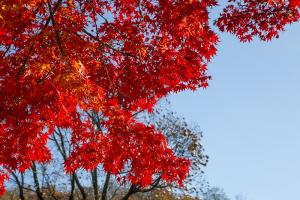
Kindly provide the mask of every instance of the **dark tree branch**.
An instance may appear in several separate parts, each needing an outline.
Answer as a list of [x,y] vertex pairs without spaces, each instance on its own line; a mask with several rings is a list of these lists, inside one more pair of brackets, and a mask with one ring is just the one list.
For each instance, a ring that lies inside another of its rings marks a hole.
[[2,58],[4,58],[9,51],[12,45],[11,43],[6,49],[4,53],[2,54]]
[[98,183],[98,177],[97,168],[95,168],[95,169],[91,171],[92,182],[94,195],[94,200],[99,200],[99,196]]
[[19,179],[17,175],[18,174],[16,174],[12,171],[11,173],[17,184],[19,191],[19,196],[20,200],[25,200],[24,191],[24,176],[22,172],[21,174],[21,182]]
[[134,194],[135,192],[136,194],[137,189],[135,185],[132,184],[126,195],[121,199],[124,200],[128,200],[130,196]]
[[75,178],[73,173],[70,177],[71,186],[70,197],[69,195],[69,200],[74,200],[74,196],[75,184]]
[[35,162],[32,162],[32,168],[31,166],[34,182],[35,191],[38,199],[39,200],[44,200],[42,190],[41,192],[38,178],[37,169]]
[[55,26],[54,14],[52,8],[50,1],[48,0],[47,3],[48,3],[48,7],[50,16],[49,17],[52,23],[55,37],[56,42],[61,54],[64,59],[65,57],[65,53],[62,47],[61,40],[58,32]]
[[107,196],[108,187],[110,179],[111,174],[109,173],[107,173],[106,176],[105,182],[103,187],[101,200],[106,200]]
[[[42,34],[43,32],[48,26],[51,20],[51,16],[53,17],[54,13],[57,12],[57,11],[61,4],[62,0],[59,0],[54,7],[53,12],[51,7],[52,15],[50,15],[50,17],[48,17],[45,24],[39,33],[38,33],[34,36],[32,37],[34,38]],[[16,77],[16,79],[18,79],[20,75],[24,72],[26,65],[33,50],[34,44],[34,42],[32,42],[30,46],[29,51],[22,64],[20,67]]]
[[[68,160],[67,159],[67,155],[64,141],[64,137],[63,134],[59,128],[58,127],[56,131],[55,129],[55,134],[53,134],[53,138],[58,149],[58,150],[63,158],[64,161]],[[73,174],[72,174],[76,184],[79,189],[82,196],[82,199],[85,200],[87,199],[87,195],[84,189],[84,188],[80,182],[80,181],[75,171]],[[60,138],[60,145],[55,135],[56,133]]]
[[116,52],[118,52],[126,56],[131,57],[138,60],[140,59],[136,56],[130,53],[122,51],[118,49],[117,49],[110,45],[101,41],[100,40],[97,36],[95,36],[87,31],[87,30],[84,29],[83,32],[91,38],[96,41],[100,44],[107,47],[112,50]]

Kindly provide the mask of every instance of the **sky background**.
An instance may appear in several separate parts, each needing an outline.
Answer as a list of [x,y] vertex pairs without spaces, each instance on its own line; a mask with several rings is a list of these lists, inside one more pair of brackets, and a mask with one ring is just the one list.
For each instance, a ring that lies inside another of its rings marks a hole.
[[203,140],[205,149],[210,158],[206,173],[207,178],[211,185],[222,187],[232,200],[235,195],[242,194],[249,200],[282,200],[299,199],[300,183],[300,65],[300,24],[287,27],[287,31],[281,34],[280,38],[268,43],[259,41],[244,44],[239,42],[234,36],[224,33],[219,33],[220,39],[217,55],[209,66],[209,74],[214,78],[210,81],[210,85],[206,90],[200,89],[195,92],[184,92],[170,96],[172,109],[176,111],[190,122],[199,124],[203,131]]

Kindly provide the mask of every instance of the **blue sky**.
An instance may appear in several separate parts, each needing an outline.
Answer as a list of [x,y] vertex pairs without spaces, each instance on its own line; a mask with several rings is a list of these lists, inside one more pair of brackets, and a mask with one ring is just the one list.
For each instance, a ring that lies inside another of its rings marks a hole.
[[235,37],[225,33],[220,33],[220,42],[218,50],[218,54],[209,66],[209,72],[213,78],[210,82],[210,86],[205,90],[201,89],[195,92],[184,92],[170,96],[173,109],[190,121],[199,124],[204,133],[203,139],[206,151],[210,158],[209,164],[206,170],[207,178],[211,185],[223,187],[228,195],[232,198],[238,194],[243,194],[249,200],[285,200],[299,198],[300,184],[300,64],[300,25],[296,24],[288,27],[286,32],[282,33],[280,38],[268,43],[259,41],[244,44],[239,42]]

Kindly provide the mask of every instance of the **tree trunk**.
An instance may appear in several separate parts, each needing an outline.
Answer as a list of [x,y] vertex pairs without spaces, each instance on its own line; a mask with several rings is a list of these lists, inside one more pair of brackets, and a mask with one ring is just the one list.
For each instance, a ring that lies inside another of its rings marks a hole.
[[108,187],[110,179],[110,173],[107,173],[105,181],[102,192],[101,200],[106,200]]
[[70,193],[69,200],[74,200],[74,196],[75,182],[74,174],[73,173],[70,177],[71,181],[71,189]]
[[21,173],[21,182],[19,179],[17,175],[13,172],[12,171],[12,176],[13,176],[17,184],[19,191],[19,199],[21,200],[25,200],[24,191],[24,175],[25,174]]
[[132,184],[129,190],[126,195],[121,199],[124,200],[128,200],[130,196],[134,194],[135,192],[136,194],[136,187],[133,185]]
[[92,181],[94,196],[94,200],[99,200],[99,196],[98,183],[98,179],[97,168],[95,168],[95,169],[91,171]]
[[76,173],[74,173],[75,182],[80,191],[81,195],[82,195],[82,199],[85,200],[87,199],[87,194],[86,194],[84,189],[80,182],[78,177]]
[[[55,134],[53,134],[53,140],[54,140],[58,150],[63,158],[64,161],[66,161],[67,157],[67,153],[64,140],[64,136],[60,130],[58,128],[58,131],[55,131]],[[73,174],[73,175],[75,182],[78,188],[79,189],[82,196],[82,199],[85,200],[87,199],[87,194],[86,194],[84,189],[80,182],[80,181],[75,171]],[[55,136],[56,133],[58,135],[60,139],[60,144],[58,141],[56,137]]]
[[37,172],[37,168],[35,163],[33,161],[32,166],[32,168],[31,166],[34,182],[35,191],[38,199],[39,200],[44,200],[42,192],[40,189],[40,188]]

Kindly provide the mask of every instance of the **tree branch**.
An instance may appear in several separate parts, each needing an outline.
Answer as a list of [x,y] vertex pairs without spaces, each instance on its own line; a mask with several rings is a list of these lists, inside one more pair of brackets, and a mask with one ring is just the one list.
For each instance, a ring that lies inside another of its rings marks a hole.
[[103,187],[101,200],[106,200],[107,196],[108,187],[110,179],[111,174],[109,173],[107,173],[106,176],[105,182]]
[[35,162],[32,162],[32,168],[31,166],[34,182],[35,191],[38,199],[39,200],[44,200],[42,190],[41,192],[40,188],[37,172],[37,168]]
[[[34,42],[32,42],[30,46],[29,51],[22,64],[20,67],[16,77],[16,79],[18,79],[20,75],[24,72],[26,65],[29,59],[31,53],[32,53],[34,45]],[[52,15],[49,16],[46,21],[45,25],[43,27],[40,32],[33,36],[33,38],[34,38],[40,35],[48,26],[51,20],[51,16],[53,17],[54,13],[57,12],[58,9],[61,4],[62,0],[59,0],[54,7],[53,11],[52,11]],[[52,8],[50,9],[52,10]]]

